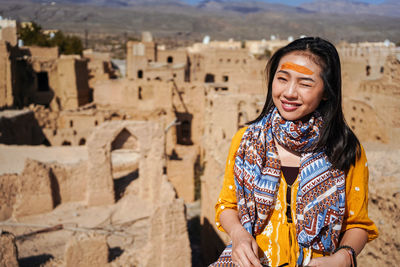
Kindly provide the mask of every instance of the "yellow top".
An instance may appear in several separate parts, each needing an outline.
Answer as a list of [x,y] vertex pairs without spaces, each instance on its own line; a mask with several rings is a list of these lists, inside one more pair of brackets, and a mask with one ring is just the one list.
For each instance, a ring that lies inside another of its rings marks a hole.
[[[296,262],[299,254],[299,248],[296,237],[296,229],[295,222],[291,223],[287,222],[286,210],[288,207],[286,200],[287,184],[285,179],[281,179],[275,207],[268,224],[265,228],[262,233],[256,236],[256,241],[260,248],[259,255],[261,263],[271,266],[276,266],[288,263],[288,266],[296,266]],[[342,232],[352,228],[360,228],[365,229],[368,233],[368,241],[375,239],[378,235],[378,231],[374,223],[368,218],[368,171],[366,155],[362,148],[361,157],[357,159],[355,166],[351,166],[346,177],[346,208],[344,220],[342,227]],[[216,224],[219,230],[224,231],[219,221],[219,216],[224,209],[237,209],[237,203],[234,179],[234,169],[235,155],[246,128],[241,128],[233,138],[227,160],[223,185],[216,207]],[[293,221],[295,221],[296,201],[298,186],[297,178],[292,186],[291,195],[291,209]],[[315,250],[305,249],[305,264],[311,258],[323,256],[323,253]]]

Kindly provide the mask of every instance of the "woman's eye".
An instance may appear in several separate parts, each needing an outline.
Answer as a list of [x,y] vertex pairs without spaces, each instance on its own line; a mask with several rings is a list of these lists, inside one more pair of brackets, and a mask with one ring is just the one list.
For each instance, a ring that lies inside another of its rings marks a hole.
[[306,87],[312,87],[312,85],[308,84],[300,84],[301,86]]
[[278,77],[278,80],[283,81],[287,81],[287,79],[283,77]]

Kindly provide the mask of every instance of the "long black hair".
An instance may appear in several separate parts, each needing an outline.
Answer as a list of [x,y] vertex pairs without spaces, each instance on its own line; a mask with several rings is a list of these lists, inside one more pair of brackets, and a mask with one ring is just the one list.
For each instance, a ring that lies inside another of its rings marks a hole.
[[321,76],[324,86],[324,96],[317,110],[321,113],[324,122],[316,150],[324,150],[333,166],[341,170],[347,171],[353,163],[355,164],[356,158],[360,156],[361,150],[359,141],[353,132],[348,126],[345,120],[342,109],[342,88],[340,59],[337,50],[330,42],[318,37],[306,37],[294,41],[276,51],[269,61],[265,69],[265,75],[267,80],[268,90],[266,101],[261,113],[255,120],[249,123],[257,122],[262,119],[274,105],[272,97],[272,83],[280,61],[283,56],[295,51],[302,52],[311,57],[314,62],[321,67]]

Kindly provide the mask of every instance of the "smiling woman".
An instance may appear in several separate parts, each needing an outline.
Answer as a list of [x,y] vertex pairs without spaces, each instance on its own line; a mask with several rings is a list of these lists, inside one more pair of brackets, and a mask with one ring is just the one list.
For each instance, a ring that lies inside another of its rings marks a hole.
[[223,186],[216,207],[216,224],[219,229],[228,233],[232,241],[222,253],[219,260],[209,266],[258,266],[339,266],[343,267],[356,266],[356,256],[367,242],[377,237],[376,225],[368,218],[367,202],[368,196],[368,173],[365,153],[357,138],[345,122],[341,106],[341,72],[339,56],[334,46],[329,42],[319,38],[310,37],[299,39],[280,49],[272,56],[266,67],[268,93],[264,107],[260,115],[246,127],[240,129],[233,139],[228,157]]

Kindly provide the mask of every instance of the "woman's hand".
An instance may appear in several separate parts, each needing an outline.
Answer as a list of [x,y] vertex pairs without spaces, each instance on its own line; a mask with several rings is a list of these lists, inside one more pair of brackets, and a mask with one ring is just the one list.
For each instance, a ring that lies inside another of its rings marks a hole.
[[225,209],[220,215],[220,221],[222,226],[229,235],[232,240],[232,260],[236,266],[245,267],[262,267],[262,266],[258,257],[258,246],[254,238],[245,229],[239,221],[238,214],[237,210],[229,209]]
[[351,258],[347,251],[344,250],[344,249],[340,249],[342,250],[339,250],[334,254],[330,256],[316,258],[312,259],[308,265],[306,266],[315,267],[344,267],[350,267],[351,265]]
[[230,233],[232,241],[232,261],[237,265],[241,267],[262,267],[262,266],[258,257],[258,246],[255,240],[241,225],[237,225]]

